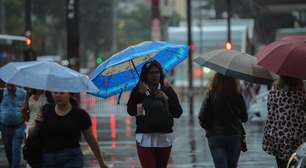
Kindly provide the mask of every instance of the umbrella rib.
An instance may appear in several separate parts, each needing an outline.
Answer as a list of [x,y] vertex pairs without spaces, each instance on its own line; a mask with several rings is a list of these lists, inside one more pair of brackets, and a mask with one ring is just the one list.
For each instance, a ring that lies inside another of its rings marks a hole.
[[[283,61],[284,62],[280,62],[282,63],[280,64],[276,73],[279,73],[281,68],[281,65],[283,65],[283,63],[287,61],[290,57],[287,56]],[[289,55],[296,50],[299,46],[294,46],[294,48],[286,55]]]
[[[136,78],[137,76],[140,80],[140,75],[138,74],[137,69],[135,69],[137,73],[137,74]],[[130,71],[133,77],[134,79],[135,77],[135,73],[134,75],[133,71]],[[132,69],[131,63],[131,61],[129,65],[130,69]]]
[[[277,46],[276,48],[269,52],[270,53],[265,55],[271,55],[271,53],[277,51],[277,49],[275,49],[281,47],[286,44],[284,44]],[[262,62],[263,62],[267,59],[269,58],[266,56],[264,57],[259,61]]]
[[[166,48],[167,51],[172,53],[177,54],[174,56],[178,57],[178,55],[182,56],[184,55],[179,52],[175,51],[174,51],[167,49]],[[161,52],[161,51],[160,50],[160,52]],[[158,54],[158,53],[157,52],[157,54]]]

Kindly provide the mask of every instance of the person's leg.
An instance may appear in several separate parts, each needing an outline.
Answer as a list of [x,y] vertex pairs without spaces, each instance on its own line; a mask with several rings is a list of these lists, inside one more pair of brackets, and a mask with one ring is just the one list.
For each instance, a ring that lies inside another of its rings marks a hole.
[[57,163],[58,163],[56,159],[57,154],[51,153],[44,153],[42,156],[42,168],[54,168],[56,167],[60,168]]
[[287,164],[287,161],[285,160],[279,159],[281,158],[276,157],[276,160],[278,168],[286,168]]
[[80,148],[76,148],[74,149],[70,149],[61,153],[62,154],[57,155],[57,159],[63,164],[63,168],[83,168],[83,155]]
[[215,168],[228,168],[227,162],[227,158],[226,149],[224,144],[224,140],[223,136],[215,136],[213,137],[209,137],[208,140],[209,147],[215,166]]
[[155,152],[156,162],[156,168],[167,168],[167,164],[170,156],[171,151],[171,147],[167,147],[163,148],[156,148]]
[[145,147],[141,147],[141,146],[137,144],[137,152],[140,162],[142,166],[142,168],[156,168],[156,161],[155,156],[154,152],[155,154],[155,149],[153,148]]
[[3,126],[1,127],[2,137],[3,143],[5,148],[5,152],[7,159],[9,163],[10,166],[12,162],[12,143],[13,139],[14,131],[12,128],[8,128],[8,127]]
[[231,136],[227,137],[227,150],[226,148],[228,163],[228,168],[237,168],[237,165],[239,158],[241,150],[241,136],[239,135],[234,135],[236,136]]
[[15,129],[12,144],[12,167],[14,168],[18,168],[20,167],[21,155],[21,146],[24,140],[25,134],[25,127],[26,126],[22,125],[16,128]]

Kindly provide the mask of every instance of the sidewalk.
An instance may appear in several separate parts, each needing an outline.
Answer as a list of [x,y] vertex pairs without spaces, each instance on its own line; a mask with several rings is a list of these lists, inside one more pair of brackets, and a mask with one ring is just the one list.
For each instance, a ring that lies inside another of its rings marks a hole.
[[[126,112],[125,100],[123,99],[119,106],[115,104],[118,103],[114,100],[106,100],[92,101],[90,100],[86,107],[92,118],[92,124],[94,133],[97,138],[107,164],[117,168],[139,168],[141,167],[138,160],[136,151],[134,134],[135,126],[135,119],[128,116]],[[214,168],[212,160],[204,133],[198,123],[197,116],[200,106],[201,98],[197,98],[194,107],[195,110],[192,122],[187,111],[188,103],[186,102],[182,103],[184,109],[184,113],[181,118],[175,121],[175,125],[174,132],[176,136],[176,140],[173,146],[168,168]],[[275,163],[274,158],[268,155],[262,151],[261,147],[263,131],[263,125],[262,121],[257,123],[250,123],[246,124],[248,152],[242,153],[239,163],[239,168],[271,168],[275,167]],[[94,157],[87,144],[82,141],[81,145],[84,155],[86,168],[91,168],[98,167],[97,162]],[[0,168],[8,168],[3,147],[0,140]],[[22,162],[24,168],[26,163]]]

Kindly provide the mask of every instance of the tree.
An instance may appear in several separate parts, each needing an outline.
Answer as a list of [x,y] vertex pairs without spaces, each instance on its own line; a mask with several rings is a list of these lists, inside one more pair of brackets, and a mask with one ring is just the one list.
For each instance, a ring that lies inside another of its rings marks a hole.
[[119,11],[118,18],[119,16],[117,28],[118,26],[118,49],[122,49],[140,42],[151,39],[151,14],[147,11],[151,11],[149,6],[141,5],[137,5],[135,10],[130,13],[125,13],[125,11]]
[[[113,29],[112,22],[112,17],[114,1],[110,0],[93,0],[89,1],[81,0],[80,3],[80,20],[81,54],[83,56],[87,55],[87,53],[93,53],[97,56],[98,54],[105,55],[109,55],[111,47],[112,41],[112,33]],[[86,57],[83,59],[85,61]]]
[[7,34],[22,35],[24,31],[24,1],[14,0],[4,0],[3,3],[6,13],[5,12],[6,23],[6,27],[5,29]]

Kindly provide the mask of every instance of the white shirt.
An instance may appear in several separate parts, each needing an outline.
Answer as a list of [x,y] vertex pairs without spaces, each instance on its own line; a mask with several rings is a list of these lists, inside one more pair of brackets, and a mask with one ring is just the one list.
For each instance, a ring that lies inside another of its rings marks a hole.
[[136,141],[140,146],[145,147],[170,147],[173,145],[175,138],[174,134],[172,133],[137,133],[136,136]]
[[30,126],[30,128],[33,124],[37,114],[39,113],[37,112],[41,112],[43,106],[47,103],[47,99],[45,95],[43,94],[39,96],[38,100],[34,100],[34,95],[31,95],[28,101],[29,107],[29,121],[28,126]]

